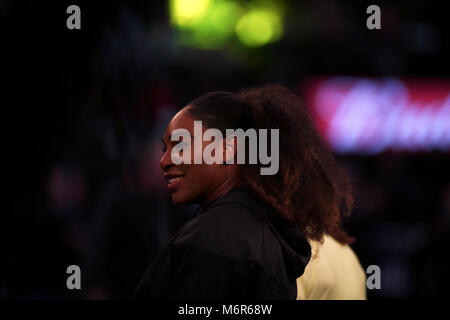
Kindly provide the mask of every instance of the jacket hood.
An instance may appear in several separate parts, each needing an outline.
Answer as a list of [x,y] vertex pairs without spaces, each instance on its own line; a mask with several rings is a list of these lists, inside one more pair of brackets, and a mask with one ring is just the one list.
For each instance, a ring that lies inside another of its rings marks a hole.
[[215,206],[229,202],[238,203],[246,207],[261,217],[268,225],[278,240],[282,249],[284,261],[288,276],[292,279],[296,279],[302,275],[311,257],[311,248],[309,243],[296,226],[292,223],[273,210],[269,205],[265,204],[249,191],[242,187],[237,187],[226,194],[210,201],[205,202],[201,204],[196,213],[198,215]]

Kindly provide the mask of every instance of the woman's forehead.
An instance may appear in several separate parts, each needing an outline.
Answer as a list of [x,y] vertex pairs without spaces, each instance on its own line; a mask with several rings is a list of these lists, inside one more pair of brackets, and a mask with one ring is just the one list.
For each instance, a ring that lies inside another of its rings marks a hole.
[[171,134],[173,130],[184,128],[182,129],[187,129],[188,131],[192,131],[193,129],[194,123],[193,118],[189,115],[188,110],[188,106],[182,109],[176,114],[174,116],[169,123],[167,127],[165,135],[167,136]]

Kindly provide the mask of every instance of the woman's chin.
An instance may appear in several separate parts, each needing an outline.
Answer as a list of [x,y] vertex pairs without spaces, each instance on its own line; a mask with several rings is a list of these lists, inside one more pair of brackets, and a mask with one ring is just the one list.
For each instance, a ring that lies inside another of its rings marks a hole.
[[172,192],[171,196],[172,202],[175,205],[182,205],[187,203],[187,201],[185,197],[183,197],[183,194],[178,191],[174,191],[176,192]]
[[194,197],[187,195],[182,192],[179,190],[172,192],[171,196],[172,202],[175,205],[182,205],[191,204],[196,202],[194,198]]

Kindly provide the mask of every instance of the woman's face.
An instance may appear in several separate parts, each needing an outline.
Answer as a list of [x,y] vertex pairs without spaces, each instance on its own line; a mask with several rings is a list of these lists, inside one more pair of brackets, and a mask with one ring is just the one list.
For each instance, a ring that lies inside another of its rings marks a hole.
[[[226,166],[219,164],[207,164],[203,162],[200,164],[194,164],[194,119],[187,113],[187,108],[184,108],[174,116],[168,125],[163,138],[164,148],[163,150],[164,154],[160,161],[160,165],[168,184],[168,188],[171,193],[171,197],[174,204],[184,204],[200,202],[213,199],[224,191],[229,183],[229,170]],[[191,145],[186,145],[186,148],[191,148],[191,164],[174,164],[171,157],[173,147],[182,141],[171,141],[171,133],[177,129],[184,129],[188,130],[191,136]],[[209,144],[209,142],[202,142],[202,151]],[[203,131],[207,129],[203,128]],[[200,141],[195,142],[200,143]]]

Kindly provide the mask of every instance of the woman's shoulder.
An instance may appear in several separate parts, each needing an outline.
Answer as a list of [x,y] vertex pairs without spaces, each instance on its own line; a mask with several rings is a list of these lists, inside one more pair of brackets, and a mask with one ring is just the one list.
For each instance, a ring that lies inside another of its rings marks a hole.
[[264,227],[264,220],[249,207],[244,204],[233,201],[224,201],[211,206],[191,220],[187,222],[180,233],[174,241],[174,245],[179,246],[193,246],[199,249],[213,253],[237,259],[258,259],[261,255]]

